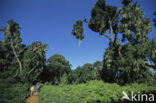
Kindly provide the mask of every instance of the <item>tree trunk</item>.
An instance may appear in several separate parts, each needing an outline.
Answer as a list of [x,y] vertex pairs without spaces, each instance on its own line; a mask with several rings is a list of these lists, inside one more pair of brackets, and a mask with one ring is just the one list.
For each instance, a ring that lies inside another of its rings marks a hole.
[[79,44],[79,48],[81,44],[81,40],[78,40]]
[[112,23],[113,22],[109,21],[110,31],[110,42],[113,43],[113,32]]
[[14,47],[12,37],[11,40],[11,46],[14,54],[18,63],[20,68],[19,67],[20,71],[20,75],[22,72],[22,64],[18,57]]

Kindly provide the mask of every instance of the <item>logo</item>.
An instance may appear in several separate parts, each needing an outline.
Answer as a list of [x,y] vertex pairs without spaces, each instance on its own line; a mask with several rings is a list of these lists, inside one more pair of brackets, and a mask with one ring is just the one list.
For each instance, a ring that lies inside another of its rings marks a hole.
[[136,93],[135,94],[132,90],[130,95],[128,95],[125,91],[122,92],[123,94],[122,100],[127,99],[125,100],[134,101],[154,101],[154,94],[141,94],[140,92]]

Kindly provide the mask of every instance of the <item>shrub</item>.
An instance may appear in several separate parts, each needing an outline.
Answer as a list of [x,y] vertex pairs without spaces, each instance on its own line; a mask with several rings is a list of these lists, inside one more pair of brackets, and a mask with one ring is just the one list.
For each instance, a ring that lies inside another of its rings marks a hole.
[[1,95],[0,103],[23,103],[25,101],[29,94],[28,87],[29,89],[29,84],[24,83],[26,84],[16,83],[18,84],[14,84],[6,86],[2,88],[1,89],[1,93],[0,97]]
[[[130,93],[130,91],[145,93],[156,93],[156,87],[148,86],[144,84],[133,84],[125,86],[120,86],[114,83],[114,84],[105,83],[101,81],[99,81],[93,80],[95,81],[91,81],[84,84],[74,85],[65,85],[57,86],[47,85],[43,85],[39,94],[40,103],[54,103],[52,102],[59,103],[121,103],[122,101],[121,102],[122,95],[123,97],[122,91],[126,91],[126,92]],[[125,103],[125,101],[123,102],[124,103]]]

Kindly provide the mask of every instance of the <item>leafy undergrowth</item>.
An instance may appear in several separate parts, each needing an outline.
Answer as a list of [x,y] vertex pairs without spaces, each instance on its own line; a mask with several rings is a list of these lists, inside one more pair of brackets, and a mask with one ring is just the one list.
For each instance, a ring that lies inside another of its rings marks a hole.
[[26,83],[24,84],[20,83],[12,84],[11,86],[11,84],[7,86],[6,85],[5,83],[0,83],[0,103],[24,103],[25,99],[29,96],[30,93],[29,93],[28,89],[30,85]]
[[40,103],[126,103],[126,101],[122,101],[121,99],[123,95],[122,92],[123,91],[124,91],[129,94],[130,94],[132,90],[133,92],[137,93],[139,92],[142,93],[156,93],[156,87],[152,86],[148,86],[145,84],[133,84],[125,86],[121,86],[114,83],[114,84],[105,83],[101,81],[99,81],[93,80],[95,81],[91,81],[84,84],[74,85],[67,85],[57,86],[47,85],[43,85],[40,91],[39,96]]

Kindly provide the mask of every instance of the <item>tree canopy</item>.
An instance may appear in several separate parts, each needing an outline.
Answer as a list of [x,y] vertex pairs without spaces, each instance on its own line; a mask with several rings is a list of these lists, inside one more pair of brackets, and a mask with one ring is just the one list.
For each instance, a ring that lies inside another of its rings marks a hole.
[[72,33],[76,38],[77,40],[78,38],[79,43],[79,47],[81,42],[84,38],[83,31],[84,33],[83,29],[82,25],[83,27],[83,22],[81,20],[77,20],[75,24],[74,23]]
[[71,68],[70,69],[71,64],[70,66],[69,61],[66,60],[65,57],[59,54],[56,54],[52,56],[47,60],[47,65],[48,71],[49,71],[51,76],[50,76],[53,83],[54,84],[59,84],[64,73],[68,74],[70,72]]
[[[154,40],[149,39],[148,35],[152,30],[152,24],[149,18],[144,17],[144,13],[140,8],[142,7],[132,0],[122,0],[122,2],[121,2],[123,6],[117,7],[119,6],[113,6],[106,4],[105,0],[98,0],[95,4],[91,11],[91,17],[88,23],[88,27],[93,31],[105,36],[106,38],[110,40],[109,46],[106,50],[104,54],[102,73],[102,78],[104,81],[111,82],[126,83],[137,82],[142,81],[143,78],[148,78],[149,75],[151,75],[150,68],[154,68],[155,62],[155,51],[154,47],[155,43]],[[151,48],[152,45],[153,49],[149,49]],[[109,30],[109,34],[107,34],[108,32]]]

